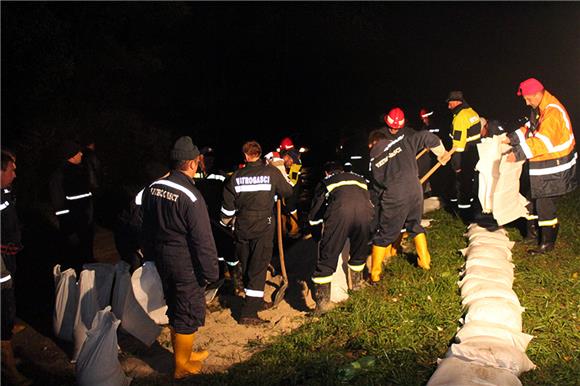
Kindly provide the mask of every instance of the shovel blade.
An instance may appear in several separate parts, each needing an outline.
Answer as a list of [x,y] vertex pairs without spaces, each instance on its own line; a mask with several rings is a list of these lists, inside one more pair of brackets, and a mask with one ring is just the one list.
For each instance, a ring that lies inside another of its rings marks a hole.
[[283,280],[281,284],[274,297],[273,304],[274,307],[278,306],[280,302],[284,299],[288,284],[287,280]]

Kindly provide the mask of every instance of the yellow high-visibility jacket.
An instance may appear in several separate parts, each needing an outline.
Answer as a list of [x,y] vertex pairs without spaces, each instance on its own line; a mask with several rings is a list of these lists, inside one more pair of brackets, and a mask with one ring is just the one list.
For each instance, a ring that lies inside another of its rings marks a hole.
[[453,148],[455,148],[457,153],[465,151],[467,143],[479,140],[481,136],[480,132],[481,128],[480,117],[474,110],[465,103],[463,103],[454,110],[454,115],[452,123],[452,128],[453,128],[451,136],[453,140]]

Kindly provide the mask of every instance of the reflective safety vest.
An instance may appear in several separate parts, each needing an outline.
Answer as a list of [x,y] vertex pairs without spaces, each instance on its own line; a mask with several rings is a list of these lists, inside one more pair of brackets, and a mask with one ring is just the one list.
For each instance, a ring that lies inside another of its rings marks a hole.
[[465,104],[465,103],[457,107],[461,109],[454,115],[452,123],[453,128],[451,136],[453,140],[453,146],[456,152],[464,152],[468,143],[479,140],[481,137],[481,124],[479,115],[470,107]]

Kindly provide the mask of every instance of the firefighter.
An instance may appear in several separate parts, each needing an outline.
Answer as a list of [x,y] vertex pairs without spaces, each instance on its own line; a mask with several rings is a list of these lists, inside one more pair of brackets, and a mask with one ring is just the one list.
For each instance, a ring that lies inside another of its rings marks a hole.
[[451,91],[446,101],[448,104],[448,109],[453,113],[452,132],[453,148],[455,152],[452,157],[451,164],[457,178],[457,208],[462,219],[466,222],[471,222],[475,217],[476,208],[478,207],[477,192],[477,176],[475,168],[479,158],[476,144],[480,142],[481,134],[481,125],[480,118],[476,111],[468,105],[463,95],[462,91]]
[[289,225],[288,236],[291,238],[298,238],[300,235],[299,216],[298,209],[298,201],[301,187],[300,180],[300,174],[302,166],[301,159],[301,154],[299,150],[295,148],[293,141],[288,137],[286,137],[281,140],[278,150],[281,158],[283,159],[288,177],[293,186],[293,194],[283,201],[284,213],[284,223]]
[[64,241],[63,250],[64,266],[73,267],[79,275],[83,264],[94,260],[93,250],[94,230],[93,194],[90,190],[89,176],[86,169],[82,163],[83,154],[78,143],[70,141],[65,141],[60,148],[63,164],[51,175],[49,183],[49,191],[52,204],[59,222],[59,229]]
[[269,322],[259,318],[257,312],[270,306],[263,301],[267,268],[272,257],[275,220],[273,209],[275,194],[280,199],[288,197],[292,194],[292,187],[285,174],[274,166],[265,164],[261,158],[261,147],[255,140],[244,143],[242,149],[246,162],[246,167],[236,170],[226,182],[223,193],[223,202],[221,210],[221,221],[224,225],[233,227],[235,239],[235,255],[240,264],[244,283],[245,299],[238,324],[257,325]]
[[1,155],[1,190],[0,194],[1,232],[1,276],[0,280],[1,286],[1,353],[2,375],[6,377],[8,384],[17,385],[29,385],[33,383],[19,372],[16,366],[12,344],[12,337],[14,332],[16,311],[14,284],[14,278],[16,270],[16,258],[18,253],[22,248],[20,227],[14,199],[11,189],[12,183],[16,177],[16,159],[10,152],[2,150]]
[[373,207],[371,203],[366,181],[363,177],[351,172],[344,172],[340,164],[333,162],[328,162],[324,168],[326,177],[317,185],[308,218],[311,226],[323,224],[322,238],[319,243],[319,250],[317,264],[311,280],[315,285],[316,314],[321,314],[331,309],[330,295],[332,276],[336,270],[339,256],[347,239],[350,240],[350,256],[348,266],[352,273],[352,281],[353,289],[358,289],[362,281],[362,277],[368,252],[368,244],[370,233],[370,224],[373,213]]
[[172,165],[169,175],[153,182],[143,194],[143,242],[145,259],[154,260],[159,271],[168,308],[167,313],[171,330],[172,341],[174,352],[174,378],[178,379],[201,372],[202,362],[208,355],[207,351],[192,352],[195,333],[205,323],[205,287],[218,281],[219,277],[218,260],[217,254],[205,201],[195,186],[193,178],[199,165],[199,151],[189,136],[183,136],[176,141],[170,153]]
[[524,126],[514,132],[509,134],[506,142],[512,144],[512,149],[507,161],[514,161],[529,160],[529,172],[533,210],[537,217],[540,234],[540,245],[527,251],[531,254],[543,254],[554,249],[559,229],[559,224],[556,212],[556,198],[574,190],[577,186],[576,173],[577,154],[575,148],[575,140],[569,116],[561,102],[554,96],[535,78],[530,78],[520,83],[517,95],[522,96],[527,105],[532,109],[529,126]]
[[415,161],[417,150],[427,147],[436,155],[441,163],[446,163],[449,156],[439,138],[435,135],[426,131],[416,132],[404,126],[404,116],[397,112],[398,119],[391,119],[388,124],[391,131],[404,130],[395,140],[379,137],[370,152],[371,165],[374,181],[383,189],[379,197],[379,226],[373,239],[371,273],[371,282],[375,283],[379,281],[382,270],[382,263],[391,248],[392,243],[398,238],[403,228],[414,240],[418,258],[418,266],[426,270],[430,269],[430,257],[424,228],[420,225],[423,208],[422,188],[417,175],[417,165]]

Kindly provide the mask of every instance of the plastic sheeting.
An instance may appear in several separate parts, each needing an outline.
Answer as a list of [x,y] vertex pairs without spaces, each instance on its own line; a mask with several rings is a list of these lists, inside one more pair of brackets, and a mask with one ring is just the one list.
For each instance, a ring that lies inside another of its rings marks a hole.
[[125,376],[118,359],[118,345],[116,332],[120,322],[111,311],[111,307],[107,307],[97,313],[92,321],[90,330],[88,330],[86,339],[78,356],[75,368],[77,382],[81,386],[125,386],[130,384],[131,379]]
[[161,279],[154,262],[148,261],[141,267],[136,270],[131,277],[131,284],[135,298],[142,308],[156,324],[168,324],[168,318],[166,314],[167,306],[165,301]]
[[53,272],[55,287],[55,305],[53,315],[53,330],[56,337],[63,340],[73,342],[73,333],[79,294],[79,290],[76,281],[76,272],[70,268],[61,273],[61,266],[57,265],[53,268]]

